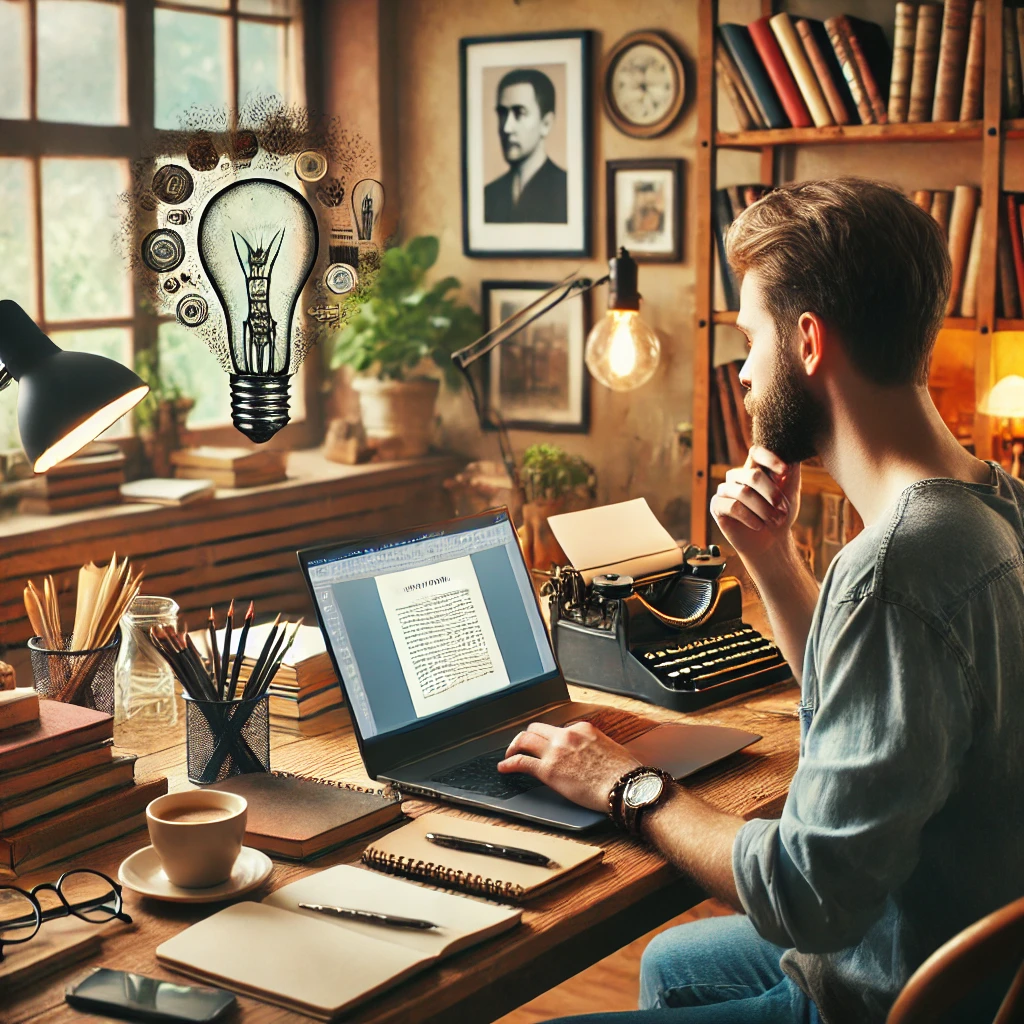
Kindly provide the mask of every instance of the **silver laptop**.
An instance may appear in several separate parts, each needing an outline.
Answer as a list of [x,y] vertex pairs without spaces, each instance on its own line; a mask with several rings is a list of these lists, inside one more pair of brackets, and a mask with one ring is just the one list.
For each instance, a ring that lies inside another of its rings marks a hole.
[[[365,768],[370,777],[395,783],[404,794],[419,794],[572,830],[585,830],[606,819],[605,815],[575,805],[526,774],[500,774],[495,768],[515,734],[535,720],[560,726],[608,710],[602,706],[572,702],[559,672],[515,530],[505,508],[373,539],[306,549],[297,553],[348,706]],[[642,763],[655,764],[681,778],[741,749],[761,737],[738,730],[707,726],[663,725],[626,744]]]

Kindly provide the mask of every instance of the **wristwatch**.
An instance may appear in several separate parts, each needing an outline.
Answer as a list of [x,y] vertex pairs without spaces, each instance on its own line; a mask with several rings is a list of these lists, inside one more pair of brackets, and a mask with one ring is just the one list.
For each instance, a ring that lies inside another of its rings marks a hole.
[[623,829],[633,835],[640,835],[641,820],[644,812],[659,803],[665,796],[674,780],[671,774],[659,768],[647,766],[632,769],[623,775],[612,789],[609,800],[612,819]]

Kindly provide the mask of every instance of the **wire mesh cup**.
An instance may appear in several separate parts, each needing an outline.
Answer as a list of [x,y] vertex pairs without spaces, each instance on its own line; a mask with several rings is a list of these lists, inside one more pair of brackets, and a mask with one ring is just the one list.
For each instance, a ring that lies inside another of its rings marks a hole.
[[185,694],[187,765],[188,781],[201,785],[222,781],[232,775],[270,771],[269,710],[269,696],[237,700],[214,701],[198,700]]
[[121,635],[119,627],[109,642],[103,647],[86,650],[70,650],[71,638],[67,638],[61,650],[48,649],[40,636],[28,640],[34,685],[40,696],[87,707],[112,715],[114,711],[115,668],[120,646]]

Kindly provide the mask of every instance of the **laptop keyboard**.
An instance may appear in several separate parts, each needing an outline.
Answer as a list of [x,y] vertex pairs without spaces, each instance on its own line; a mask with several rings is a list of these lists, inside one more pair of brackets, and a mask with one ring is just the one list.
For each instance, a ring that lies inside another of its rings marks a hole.
[[501,774],[497,770],[497,764],[504,759],[506,747],[486,752],[432,776],[431,781],[455,788],[499,799],[509,799],[544,785],[532,776],[522,773]]

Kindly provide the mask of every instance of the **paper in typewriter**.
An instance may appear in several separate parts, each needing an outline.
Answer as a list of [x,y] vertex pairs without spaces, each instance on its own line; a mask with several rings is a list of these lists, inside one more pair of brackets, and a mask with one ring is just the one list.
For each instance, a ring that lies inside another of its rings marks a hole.
[[643,497],[624,502],[552,516],[547,520],[552,532],[574,568],[580,572],[588,586],[596,575],[614,573],[638,577],[680,566],[682,562],[682,551],[670,534],[660,523]]

